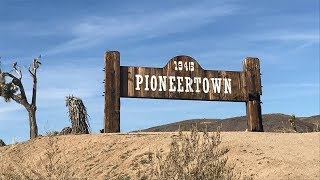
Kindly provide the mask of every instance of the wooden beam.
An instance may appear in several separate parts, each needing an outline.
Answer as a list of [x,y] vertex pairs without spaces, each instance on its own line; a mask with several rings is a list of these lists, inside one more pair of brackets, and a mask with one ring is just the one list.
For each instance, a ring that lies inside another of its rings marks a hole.
[[107,133],[111,133],[120,132],[120,53],[116,51],[107,51],[105,54],[105,97],[104,118],[104,132]]
[[245,74],[244,78],[246,92],[248,96],[248,100],[246,103],[247,126],[248,131],[257,132],[263,132],[263,129],[262,120],[260,95],[262,95],[261,84],[260,69],[260,65],[259,60],[260,59],[256,58],[247,57],[243,62],[243,71]]

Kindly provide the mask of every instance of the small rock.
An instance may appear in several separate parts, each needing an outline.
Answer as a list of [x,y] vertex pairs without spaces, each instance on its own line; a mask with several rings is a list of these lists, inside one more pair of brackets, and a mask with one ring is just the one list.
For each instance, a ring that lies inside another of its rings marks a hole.
[[2,139],[0,139],[0,147],[6,146],[6,145]]
[[63,128],[59,134],[60,135],[67,135],[72,133],[72,129],[70,127],[67,127]]

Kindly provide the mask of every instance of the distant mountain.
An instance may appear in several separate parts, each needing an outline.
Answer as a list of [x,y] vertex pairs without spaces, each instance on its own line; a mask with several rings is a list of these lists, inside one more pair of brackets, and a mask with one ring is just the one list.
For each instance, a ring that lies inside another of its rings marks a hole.
[[[183,131],[192,129],[192,125],[196,125],[199,130],[206,128],[209,131],[216,131],[217,127],[220,126],[221,131],[245,131],[247,127],[246,120],[246,116],[239,116],[241,117],[236,117],[224,119],[195,119],[182,121],[164,125],[153,127],[146,129],[140,131],[145,132],[169,132],[178,131],[180,127]],[[289,119],[290,115],[282,114],[266,114],[262,116],[263,122],[264,132],[294,132],[290,124]],[[298,132],[311,132],[316,131],[316,129],[320,130],[320,114],[315,116],[307,117],[296,117],[296,121],[295,121]]]
[[305,117],[301,117],[300,120],[306,122],[312,123],[312,124],[320,126],[320,115],[316,115],[316,116]]

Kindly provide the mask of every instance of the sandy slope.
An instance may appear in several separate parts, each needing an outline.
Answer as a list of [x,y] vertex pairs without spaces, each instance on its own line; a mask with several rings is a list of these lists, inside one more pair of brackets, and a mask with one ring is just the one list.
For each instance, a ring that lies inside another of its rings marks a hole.
[[[54,142],[52,146],[48,145],[50,141],[45,137],[34,140],[0,148],[0,168],[5,169],[10,163],[20,168],[37,167],[40,172],[44,172],[43,168],[47,161],[47,156],[44,154],[52,147],[57,147],[57,151],[55,157],[62,157],[57,164],[71,172],[74,177],[82,177],[92,179],[103,179],[121,174],[125,174],[133,179],[141,165],[144,166],[142,160],[149,151],[154,152],[163,150],[167,151],[173,135],[178,133],[137,133],[133,134],[100,134],[94,135],[60,136],[52,142]],[[241,172],[242,175],[251,176],[255,179],[320,179],[320,133],[261,133],[239,132],[222,132],[222,138],[223,144],[231,148],[228,154],[229,159],[229,163],[234,163],[236,172]],[[135,163],[139,164],[137,167]]]

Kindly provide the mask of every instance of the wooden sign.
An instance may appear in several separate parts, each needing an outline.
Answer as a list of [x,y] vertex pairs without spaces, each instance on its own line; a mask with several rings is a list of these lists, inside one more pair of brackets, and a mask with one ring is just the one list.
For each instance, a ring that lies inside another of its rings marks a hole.
[[186,100],[223,101],[246,102],[248,125],[248,131],[263,131],[261,115],[260,97],[261,93],[260,66],[258,58],[246,58],[243,62],[243,71],[204,70],[196,60],[188,56],[178,56],[173,58],[162,68],[136,67],[120,66],[120,56],[119,52],[114,51],[110,51],[105,54],[105,123],[104,132],[120,132],[120,97],[135,98],[175,99]]
[[135,67],[120,66],[121,97],[147,98],[168,99],[198,100],[219,101],[245,101],[248,99],[245,92],[243,79],[244,73],[231,71],[215,71],[205,70],[200,66],[196,60],[188,56],[177,56],[170,60],[165,67],[161,68]]

